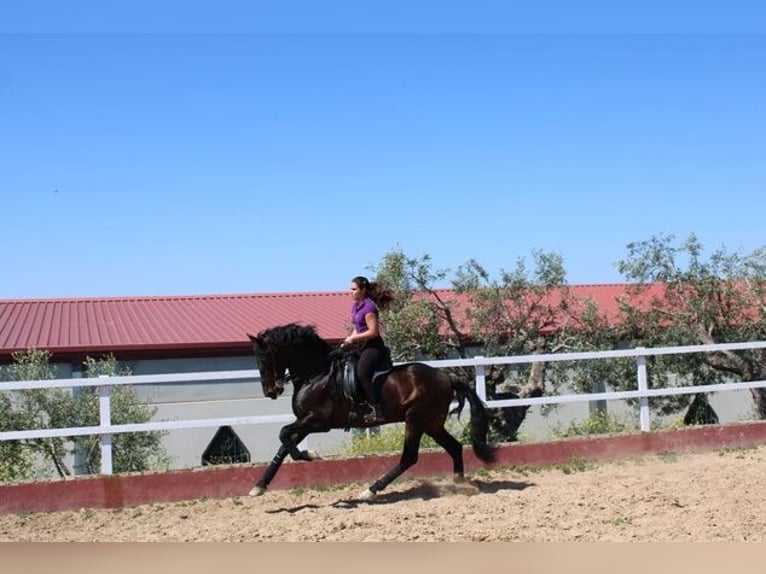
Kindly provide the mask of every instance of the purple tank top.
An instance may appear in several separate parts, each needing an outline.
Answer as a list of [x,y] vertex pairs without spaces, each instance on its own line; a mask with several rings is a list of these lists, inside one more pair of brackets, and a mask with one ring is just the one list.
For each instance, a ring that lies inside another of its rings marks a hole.
[[365,316],[371,313],[378,314],[378,308],[372,299],[366,298],[360,303],[355,302],[352,304],[351,315],[352,323],[355,329],[359,333],[363,333],[369,330],[365,320]]

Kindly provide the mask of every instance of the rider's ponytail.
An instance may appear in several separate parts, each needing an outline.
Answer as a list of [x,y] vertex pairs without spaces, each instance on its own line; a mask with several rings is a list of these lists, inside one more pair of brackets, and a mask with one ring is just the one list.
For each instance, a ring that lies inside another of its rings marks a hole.
[[365,276],[358,276],[352,279],[352,282],[356,284],[358,288],[365,292],[368,297],[374,301],[380,310],[384,310],[393,302],[394,298],[393,292],[389,289],[385,288],[379,283],[375,281],[370,282]]

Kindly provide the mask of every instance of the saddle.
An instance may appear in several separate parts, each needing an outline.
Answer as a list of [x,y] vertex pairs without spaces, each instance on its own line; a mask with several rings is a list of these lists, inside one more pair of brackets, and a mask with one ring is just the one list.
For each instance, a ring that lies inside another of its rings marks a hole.
[[[363,396],[364,393],[357,379],[355,371],[355,363],[351,360],[349,355],[342,352],[338,352],[333,359],[332,370],[333,371],[335,383],[344,397],[352,402],[359,402],[358,396]],[[390,357],[390,351],[387,350],[385,357],[376,368],[372,376],[373,389],[379,401],[382,383],[385,378],[394,368],[393,364]]]

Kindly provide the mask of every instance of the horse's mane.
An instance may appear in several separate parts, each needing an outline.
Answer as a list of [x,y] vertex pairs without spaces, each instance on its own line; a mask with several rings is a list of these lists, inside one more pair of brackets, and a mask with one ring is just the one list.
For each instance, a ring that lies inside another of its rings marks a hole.
[[293,345],[307,346],[320,349],[325,353],[329,353],[333,347],[317,334],[316,329],[313,325],[300,325],[296,323],[290,323],[285,325],[269,328],[262,331],[257,336],[267,340],[278,346],[295,346]]

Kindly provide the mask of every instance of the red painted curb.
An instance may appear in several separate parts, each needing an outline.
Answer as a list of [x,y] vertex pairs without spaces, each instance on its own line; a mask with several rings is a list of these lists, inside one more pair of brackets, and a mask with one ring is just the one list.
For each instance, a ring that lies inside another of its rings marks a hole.
[[[65,510],[85,508],[113,508],[205,498],[224,498],[247,495],[265,469],[265,465],[238,465],[168,472],[88,477],[8,485],[0,485],[0,514]],[[509,444],[499,447],[497,466],[542,465],[564,463],[573,459],[596,460],[651,453],[701,451],[725,447],[738,447],[766,444],[766,421],[728,425],[695,427],[680,430],[622,435],[579,438],[528,444]],[[271,489],[307,488],[353,482],[370,482],[383,474],[399,459],[397,455],[301,462],[286,462],[270,485]],[[450,475],[451,463],[445,452],[421,452],[417,465],[408,470],[405,476],[419,476]],[[484,466],[469,448],[464,449],[466,471],[471,472]]]

